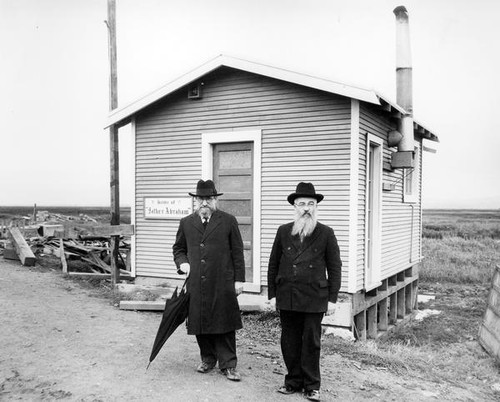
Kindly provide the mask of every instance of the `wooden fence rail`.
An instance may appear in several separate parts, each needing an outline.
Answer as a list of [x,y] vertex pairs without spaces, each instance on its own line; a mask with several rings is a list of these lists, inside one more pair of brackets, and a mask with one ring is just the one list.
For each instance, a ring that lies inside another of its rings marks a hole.
[[488,303],[482,324],[479,330],[479,342],[490,355],[500,361],[500,266],[496,266],[495,272],[492,279],[491,287],[488,299]]

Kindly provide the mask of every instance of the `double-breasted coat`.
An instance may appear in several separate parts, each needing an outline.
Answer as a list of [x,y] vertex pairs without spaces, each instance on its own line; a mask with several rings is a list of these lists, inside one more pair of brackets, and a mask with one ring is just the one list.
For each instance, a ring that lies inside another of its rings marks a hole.
[[204,334],[222,334],[242,328],[240,312],[234,285],[235,281],[245,282],[245,268],[243,250],[243,244],[236,217],[217,209],[212,215],[205,230],[199,215],[195,213],[181,219],[173,248],[174,260],[178,268],[184,262],[190,263],[190,272],[187,284],[187,289],[190,295],[189,310],[187,325],[189,334],[195,335]]
[[271,252],[268,269],[268,299],[276,298],[276,307],[280,310],[284,310],[315,313],[327,311],[328,301],[336,302],[341,283],[341,262],[338,244],[333,230],[329,227],[318,222],[312,234],[301,241],[298,235],[292,236],[293,221],[279,227]]

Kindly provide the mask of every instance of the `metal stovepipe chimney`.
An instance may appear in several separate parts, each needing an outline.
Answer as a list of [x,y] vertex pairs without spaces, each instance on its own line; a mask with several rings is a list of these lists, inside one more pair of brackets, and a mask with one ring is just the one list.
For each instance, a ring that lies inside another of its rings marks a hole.
[[398,152],[393,153],[392,164],[393,168],[408,168],[413,167],[414,136],[413,131],[413,110],[412,87],[412,69],[409,24],[408,12],[404,6],[398,6],[393,11],[396,17],[396,76],[397,104],[403,108],[406,113],[402,114],[398,124],[398,131],[401,133],[402,137],[398,144]]

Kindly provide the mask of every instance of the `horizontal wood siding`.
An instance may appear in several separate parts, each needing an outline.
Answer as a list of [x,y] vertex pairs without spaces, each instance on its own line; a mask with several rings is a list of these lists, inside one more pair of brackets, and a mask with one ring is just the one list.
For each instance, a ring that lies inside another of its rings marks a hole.
[[298,181],[312,181],[325,198],[319,207],[320,220],[334,229],[338,238],[343,259],[347,259],[348,241],[350,122],[350,100],[304,87],[232,69],[222,68],[204,77],[201,100],[187,100],[187,89],[182,89],[138,115],[136,121],[136,226],[137,240],[136,269],[139,276],[177,277],[172,255],[172,247],[179,221],[156,221],[144,219],[143,202],[144,197],[183,197],[193,190],[201,174],[201,136],[203,132],[227,132],[229,137],[232,131],[262,129],[261,260],[262,284],[267,286],[267,267],[269,254],[278,226],[291,220],[293,216],[293,208],[286,201],[288,194],[294,191]]
[[[390,191],[384,191],[382,199],[382,255],[381,280],[387,278],[407,268],[414,263],[419,262],[421,249],[421,164],[421,152],[419,152],[418,169],[419,178],[417,187],[419,195],[418,202],[412,204],[403,202],[403,169],[383,170],[383,182],[394,184],[396,189]],[[362,103],[360,115],[360,133],[365,136],[370,133],[384,140],[384,166],[390,165],[391,155],[395,148],[389,149],[387,142],[387,133],[395,128],[386,116],[376,110],[371,106]],[[362,289],[364,284],[364,264],[358,268],[356,284],[358,290]],[[360,163],[366,166],[366,154]]]
[[[365,241],[366,237],[366,224],[365,226],[366,218],[367,186],[367,162],[367,135],[360,123],[359,144],[359,172],[358,195],[358,206],[357,255],[358,257],[356,267],[356,290],[361,289],[363,286],[365,267],[366,247]],[[362,114],[361,116],[362,107],[360,107],[360,121]]]

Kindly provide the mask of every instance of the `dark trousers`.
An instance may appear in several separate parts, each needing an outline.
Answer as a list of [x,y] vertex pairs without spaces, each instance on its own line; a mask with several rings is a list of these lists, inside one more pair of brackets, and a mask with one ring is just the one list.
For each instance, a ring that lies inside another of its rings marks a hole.
[[285,384],[295,389],[300,389],[304,388],[307,391],[320,389],[320,359],[321,337],[321,323],[324,313],[308,313],[280,310],[280,316],[282,329],[281,336],[281,347],[283,356],[288,372],[285,378]]
[[200,349],[201,360],[206,363],[215,365],[218,361],[219,369],[235,368],[237,364],[236,343],[235,331],[222,334],[207,334],[195,335]]

